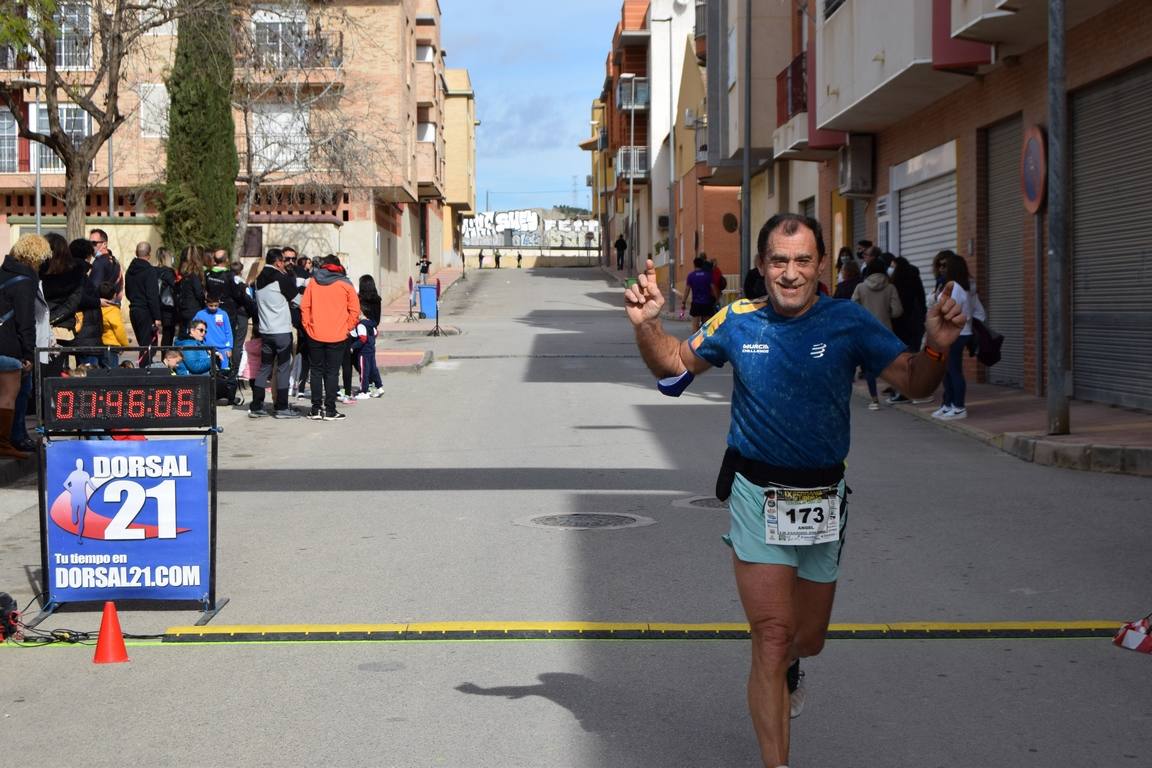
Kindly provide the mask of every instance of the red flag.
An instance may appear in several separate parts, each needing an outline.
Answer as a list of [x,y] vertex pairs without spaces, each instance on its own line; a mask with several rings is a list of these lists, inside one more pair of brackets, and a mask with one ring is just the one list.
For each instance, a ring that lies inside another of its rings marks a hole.
[[441,282],[438,277],[436,280],[436,298],[438,302],[441,294]]
[[413,281],[413,278],[409,275],[408,282],[408,289],[410,294],[413,290],[414,285]]

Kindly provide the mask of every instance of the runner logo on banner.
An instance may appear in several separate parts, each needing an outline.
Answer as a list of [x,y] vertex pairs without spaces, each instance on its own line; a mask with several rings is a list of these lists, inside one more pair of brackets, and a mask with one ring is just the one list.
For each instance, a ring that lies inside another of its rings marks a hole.
[[208,444],[204,438],[136,441],[51,441],[46,443],[45,508],[46,580],[52,602],[71,602],[128,599],[173,600],[205,600],[209,589],[211,550],[209,495]]

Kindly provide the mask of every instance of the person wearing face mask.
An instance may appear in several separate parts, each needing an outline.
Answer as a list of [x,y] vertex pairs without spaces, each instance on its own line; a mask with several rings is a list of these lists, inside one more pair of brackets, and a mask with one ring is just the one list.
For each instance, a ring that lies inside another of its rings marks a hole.
[[[898,317],[903,313],[903,308],[896,290],[889,281],[882,257],[876,257],[865,266],[863,281],[857,286],[852,295],[852,301],[860,304],[887,329],[891,332],[893,318]],[[880,409],[877,387],[877,376],[866,371],[865,378],[871,399],[868,408],[874,411]]]

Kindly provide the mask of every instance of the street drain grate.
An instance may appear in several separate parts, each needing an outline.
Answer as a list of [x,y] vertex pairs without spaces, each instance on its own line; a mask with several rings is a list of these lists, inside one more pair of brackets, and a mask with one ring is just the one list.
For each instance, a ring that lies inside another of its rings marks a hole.
[[574,530],[608,530],[639,527],[650,525],[654,523],[653,519],[637,515],[609,513],[572,513],[535,516],[515,521],[517,524],[540,528]]

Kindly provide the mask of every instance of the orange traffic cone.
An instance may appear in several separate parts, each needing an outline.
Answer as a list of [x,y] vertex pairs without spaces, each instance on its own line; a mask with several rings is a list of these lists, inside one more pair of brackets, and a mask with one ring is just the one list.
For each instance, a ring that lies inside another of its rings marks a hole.
[[114,602],[107,601],[104,606],[102,619],[96,648],[93,659],[93,663],[101,664],[106,663],[119,663],[129,661]]

